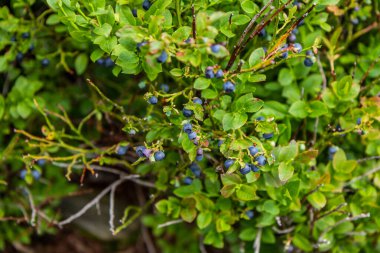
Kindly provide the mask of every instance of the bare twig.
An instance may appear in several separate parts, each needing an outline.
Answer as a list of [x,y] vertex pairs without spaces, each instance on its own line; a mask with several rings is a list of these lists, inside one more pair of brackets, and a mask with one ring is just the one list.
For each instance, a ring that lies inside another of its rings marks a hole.
[[102,191],[92,200],[88,203],[80,210],[66,219],[62,221],[57,224],[59,227],[63,227],[62,226],[70,223],[74,220],[78,218],[88,211],[89,209],[95,205],[109,192],[110,192],[113,187],[116,187],[124,182],[124,181],[139,177],[139,175],[131,175],[127,176],[124,176],[119,179],[111,184]]
[[157,228],[161,228],[173,225],[180,223],[184,222],[183,221],[182,219],[176,219],[178,220],[174,220],[163,223],[158,225]]
[[204,245],[204,238],[202,237],[200,237],[199,242],[199,248],[201,253],[207,253],[207,251]]
[[334,228],[338,226],[343,223],[357,220],[370,217],[370,213],[363,213],[356,216],[351,217],[347,217],[337,222],[333,225],[326,228],[320,235],[317,242],[318,244],[318,245],[323,243],[323,238],[325,235],[327,233],[333,229]]
[[228,63],[225,69],[227,71],[230,69],[236,59],[237,55],[240,53],[242,44],[247,35],[251,30],[252,29],[254,24],[256,21],[268,7],[273,1],[274,0],[270,0],[251,20],[243,32],[234,48],[234,50]]
[[294,226],[284,229],[280,229],[274,226],[273,225],[272,230],[278,234],[287,234],[293,231],[295,228]]
[[321,219],[324,217],[325,217],[333,213],[338,211],[343,207],[347,206],[347,203],[345,202],[343,203],[342,203],[333,209],[317,217],[316,220]]
[[327,79],[322,65],[320,59],[319,55],[318,53],[316,58],[319,69],[322,79],[322,91],[324,91],[327,87]]
[[192,11],[192,35],[194,40],[196,40],[197,35],[196,32],[196,19],[195,10],[194,3],[191,7]]
[[260,253],[261,240],[262,232],[262,228],[259,228],[257,233],[256,238],[253,244],[254,253]]
[[[110,230],[113,234],[115,232],[114,219],[115,218],[114,209],[115,191],[116,191],[117,185],[113,185],[111,188],[110,194],[109,213],[109,220]],[[97,203],[99,203],[98,201]]]
[[362,87],[371,70],[373,69],[378,62],[379,61],[379,57],[377,57],[371,64],[366,71],[361,79],[359,83],[360,86]]
[[357,160],[358,163],[367,162],[365,161],[374,160],[380,159],[380,156],[371,156],[373,157],[368,157],[360,159]]
[[348,186],[357,181],[362,179],[363,178],[368,176],[379,171],[380,171],[380,167],[375,167],[377,168],[374,168],[359,176],[354,178],[348,182],[344,184],[344,187]]
[[35,206],[33,197],[29,189],[25,187],[24,189],[28,196],[28,198],[32,212],[31,216],[30,221],[31,226],[35,226],[36,215],[37,213]]

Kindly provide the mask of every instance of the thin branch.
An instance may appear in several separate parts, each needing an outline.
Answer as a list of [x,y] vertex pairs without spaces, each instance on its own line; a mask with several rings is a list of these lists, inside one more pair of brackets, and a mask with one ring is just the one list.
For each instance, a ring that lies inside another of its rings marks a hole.
[[196,40],[197,35],[196,32],[196,21],[195,8],[193,3],[191,7],[192,11],[192,35],[194,40]]
[[261,240],[262,232],[262,228],[260,228],[259,227],[258,232],[256,236],[256,238],[253,245],[254,253],[260,253]]
[[327,79],[322,65],[320,59],[319,55],[318,53],[316,58],[319,69],[322,79],[322,91],[324,91],[327,87]]
[[31,226],[35,226],[36,215],[37,213],[35,206],[33,197],[29,189],[25,187],[24,189],[28,196],[28,198],[32,212],[30,222]]
[[347,206],[347,203],[345,202],[343,203],[342,203],[335,208],[317,217],[316,220],[321,219],[333,213],[338,211],[343,207]]
[[319,243],[317,244],[322,244],[323,240],[324,242],[323,238],[325,235],[326,234],[334,228],[338,226],[343,223],[357,220],[370,217],[370,213],[363,213],[356,216],[351,217],[347,217],[337,222],[333,225],[326,228],[320,235],[317,242]]
[[374,168],[359,176],[354,178],[348,182],[344,184],[344,187],[348,186],[357,181],[362,179],[363,178],[368,176],[379,171],[380,171],[380,167],[375,167],[377,168]]
[[124,182],[124,181],[133,179],[139,177],[139,175],[128,175],[130,176],[126,176],[122,177],[108,186],[101,192],[92,200],[88,203],[80,210],[66,219],[62,221],[57,224],[59,227],[63,227],[62,226],[70,223],[76,219],[80,217],[103,198],[108,192],[110,192],[113,187],[116,187]]
[[368,157],[360,159],[357,160],[358,163],[367,162],[365,161],[374,160],[380,159],[380,156],[371,156],[373,157]]
[[251,20],[250,22],[245,29],[239,39],[236,45],[229,61],[225,69],[227,71],[231,68],[233,64],[241,50],[240,51],[243,42],[247,35],[251,30],[252,29],[254,24],[256,21],[262,14],[271,4],[273,1],[274,0],[270,0]]
[[199,249],[201,253],[207,253],[207,251],[204,244],[204,238],[201,236],[199,240]]
[[370,72],[375,66],[378,62],[379,61],[379,57],[377,57],[371,64],[366,71],[361,79],[359,83],[360,86],[364,86],[363,85]]
[[272,230],[278,234],[287,234],[293,231],[295,228],[294,226],[284,229],[280,229],[274,226],[273,225]]
[[[114,220],[115,216],[114,211],[115,193],[117,186],[118,185],[113,185],[111,188],[110,194],[109,213],[109,220],[110,230],[113,234],[115,231]],[[97,203],[99,203],[98,201]]]
[[161,228],[173,225],[180,223],[184,222],[183,221],[182,219],[176,219],[178,220],[174,220],[163,223],[158,225],[157,228]]

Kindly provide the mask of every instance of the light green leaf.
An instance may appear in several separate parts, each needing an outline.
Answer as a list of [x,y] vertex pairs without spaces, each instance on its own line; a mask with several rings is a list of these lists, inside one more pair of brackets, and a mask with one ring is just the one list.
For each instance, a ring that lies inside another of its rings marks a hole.
[[211,80],[203,77],[200,77],[196,79],[194,83],[194,88],[199,90],[203,90],[208,88],[210,86],[211,82]]
[[81,54],[80,54],[76,57],[74,65],[75,65],[75,69],[77,74],[80,75],[84,73],[87,67],[88,63],[88,58],[87,54],[83,53]]
[[309,202],[314,208],[319,209],[323,208],[326,204],[326,198],[322,192],[316,191],[308,196],[307,199]]
[[282,163],[281,162],[278,169],[279,173],[279,179],[282,181],[286,181],[290,179],[293,175],[294,171],[294,167],[290,164]]
[[308,106],[306,102],[304,101],[297,101],[293,103],[290,108],[289,111],[290,114],[297,118],[306,118],[308,115]]
[[203,212],[199,214],[197,218],[197,224],[200,229],[204,229],[205,228],[211,223],[212,219],[212,214],[209,212]]

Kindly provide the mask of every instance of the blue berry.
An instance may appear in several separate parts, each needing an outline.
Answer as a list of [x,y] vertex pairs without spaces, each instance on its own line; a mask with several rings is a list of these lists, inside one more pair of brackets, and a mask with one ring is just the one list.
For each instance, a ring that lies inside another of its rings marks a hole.
[[235,161],[232,159],[227,159],[224,163],[225,168],[227,169],[231,167],[234,163]]
[[144,0],[143,4],[142,5],[143,9],[147,11],[147,9],[148,11],[151,6],[151,4],[149,0]]
[[131,11],[133,16],[136,17],[137,17],[137,9],[132,9]]
[[265,133],[262,135],[264,139],[270,139],[275,135],[272,133]]
[[203,149],[202,148],[198,148],[196,152],[197,155],[203,155]]
[[136,134],[136,130],[135,129],[131,129],[128,133],[130,134],[128,135],[135,135]]
[[255,119],[258,121],[265,121],[265,117],[261,116],[260,116]]
[[154,153],[154,157],[156,161],[160,161],[164,159],[165,157],[165,153],[162,151],[156,151],[158,152]]
[[244,167],[240,169],[240,173],[243,175],[244,175],[248,174],[251,170],[250,166],[248,165],[250,164],[245,164],[245,166]]
[[287,39],[288,42],[290,43],[294,43],[296,40],[297,39],[295,34],[291,33]]
[[104,61],[104,66],[107,67],[113,67],[115,64],[113,60],[109,57],[107,57]]
[[225,142],[223,140],[218,140],[218,147],[219,147]]
[[188,134],[190,134],[192,131],[192,125],[190,123],[186,123],[183,127],[183,131]]
[[362,121],[363,120],[359,117],[360,118],[357,118],[356,124],[359,125],[361,125]]
[[168,57],[168,55],[166,51],[162,51],[162,52],[158,58],[157,57],[157,62],[160,63],[165,63]]
[[151,155],[152,151],[149,149],[145,149],[142,151],[145,157],[149,158]]
[[358,25],[359,23],[359,19],[357,18],[353,18],[352,17],[351,22],[353,25]]
[[29,48],[28,47],[28,52],[32,52],[35,48],[34,44],[31,44]]
[[116,154],[119,155],[125,155],[127,153],[128,147],[129,146],[121,145],[123,146],[118,146],[116,150]]
[[146,151],[146,147],[142,146],[138,146],[137,148],[136,146],[136,153],[139,157],[143,157],[145,156],[144,153],[145,149]]
[[138,52],[140,52],[141,47],[142,47],[148,44],[148,42],[147,41],[143,41],[139,43],[137,43],[136,47]]
[[307,50],[306,53],[307,56],[314,56],[314,54],[312,50]]
[[265,156],[261,155],[259,156],[255,158],[257,159],[255,159],[259,166],[264,166],[266,164],[266,160]]
[[248,148],[250,153],[252,156],[256,155],[259,151],[257,147],[253,146],[251,146]]
[[191,185],[193,181],[194,180],[190,177],[186,177],[183,179],[183,183],[186,185]]
[[215,77],[218,78],[223,78],[224,74],[223,70],[221,69],[220,69],[216,72]]
[[188,133],[188,138],[191,140],[195,140],[197,136],[197,134],[196,133],[192,131],[193,132]]
[[183,108],[182,112],[185,117],[191,117],[193,115],[193,111],[189,109]]
[[260,170],[257,166],[250,164],[251,171],[256,172],[258,172]]
[[254,216],[254,211],[253,210],[249,210],[245,212],[246,216],[250,219],[252,219]]
[[103,66],[105,64],[105,60],[102,58],[99,59],[95,62],[99,65]]
[[297,53],[300,53],[302,50],[302,45],[299,43],[295,43],[293,46],[293,47]]
[[158,98],[155,96],[151,96],[148,101],[150,104],[154,105],[158,103]]
[[205,73],[205,77],[211,79],[215,77],[215,75],[212,67],[207,67]]
[[41,60],[41,64],[43,67],[47,67],[50,63],[50,60],[46,58],[45,58]]
[[204,155],[196,155],[196,161],[202,161],[204,157]]
[[301,21],[297,26],[298,27],[302,26],[303,24],[304,26],[305,20],[304,19],[302,20]]
[[10,40],[12,42],[16,42],[16,40],[17,40],[15,36],[12,36]]
[[333,146],[330,146],[328,150],[329,154],[333,155],[334,154],[338,151],[337,147]]
[[38,166],[42,167],[46,165],[47,161],[44,159],[39,159],[36,161]]
[[281,54],[281,58],[286,59],[287,58],[289,53],[287,52],[289,51],[286,51]]
[[29,32],[26,32],[22,33],[21,37],[24,39],[28,39],[30,37],[30,33]]
[[26,169],[24,169],[20,171],[20,178],[24,179],[28,172]]
[[306,59],[305,57],[304,64],[306,67],[311,67],[314,63],[312,59],[308,57]]
[[223,84],[223,88],[226,93],[230,93],[235,91],[235,86],[232,82],[228,81]]
[[160,89],[165,93],[169,92],[169,86],[166,84],[161,84]]
[[212,44],[214,45],[210,45],[212,46],[210,47],[212,52],[214,53],[218,53],[220,50],[220,45],[218,44]]
[[189,38],[184,41],[186,44],[190,44],[192,40],[192,38]]
[[265,28],[263,28],[259,33],[259,35],[258,33],[259,37],[265,37],[267,33],[266,32]]
[[203,104],[203,102],[200,98],[196,97],[194,97],[193,100],[194,103],[201,105]]
[[200,177],[201,173],[200,167],[195,163],[192,163],[189,167],[189,168],[193,174],[197,177]]
[[32,173],[33,178],[37,180],[40,178],[41,174],[38,170],[33,170]]
[[19,62],[21,62],[22,61],[24,56],[23,53],[19,52],[20,53],[17,53],[16,57],[16,61]]
[[298,30],[299,29],[295,28],[290,32],[293,34],[298,34]]

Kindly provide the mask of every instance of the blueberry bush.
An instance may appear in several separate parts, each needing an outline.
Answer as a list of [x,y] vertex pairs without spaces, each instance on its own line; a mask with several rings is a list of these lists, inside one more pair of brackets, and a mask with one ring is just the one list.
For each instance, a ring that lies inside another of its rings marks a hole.
[[[116,236],[139,222],[146,252],[199,252],[380,252],[380,246],[380,124],[380,13],[378,0],[256,0],[45,0],[10,0],[0,8],[0,155],[1,159],[0,190],[0,249],[9,250],[32,244],[36,238],[67,228],[108,195],[109,213],[100,214],[109,217],[109,232]],[[85,188],[92,189],[91,178],[115,175],[94,198],[69,215],[60,214],[61,201]],[[115,198],[123,198],[128,190],[133,192],[121,215],[115,213]]]

